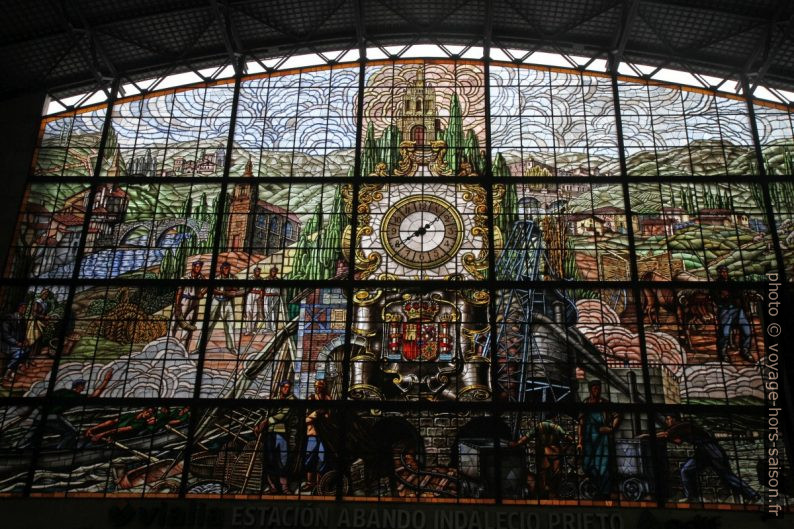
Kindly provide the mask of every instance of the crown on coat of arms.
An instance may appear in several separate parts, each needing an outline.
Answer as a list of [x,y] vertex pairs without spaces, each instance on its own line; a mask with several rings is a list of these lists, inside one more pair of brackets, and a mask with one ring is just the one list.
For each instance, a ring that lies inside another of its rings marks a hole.
[[440,309],[439,305],[435,301],[429,300],[413,300],[411,301],[407,301],[403,306],[403,310],[409,320],[430,320],[434,319]]

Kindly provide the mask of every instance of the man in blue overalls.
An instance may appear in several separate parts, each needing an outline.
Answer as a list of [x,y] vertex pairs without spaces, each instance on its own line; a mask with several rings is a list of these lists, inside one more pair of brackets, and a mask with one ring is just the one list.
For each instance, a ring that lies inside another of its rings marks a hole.
[[755,362],[749,351],[752,338],[752,329],[744,309],[744,301],[741,293],[730,289],[731,283],[728,273],[728,267],[720,264],[717,268],[718,275],[715,282],[723,287],[716,291],[714,300],[717,307],[717,317],[718,323],[717,346],[718,359],[724,362],[727,358],[727,350],[732,330],[736,325],[741,333],[740,354],[743,359],[749,362]]
[[657,438],[668,440],[676,444],[689,443],[694,447],[694,454],[681,466],[680,473],[685,496],[687,501],[698,501],[700,497],[699,476],[708,467],[712,468],[723,483],[729,487],[731,491],[744,497],[748,502],[753,503],[760,499],[760,494],[732,472],[728,456],[710,432],[690,421],[681,421],[679,417],[672,415],[665,416],[666,430],[657,433]]

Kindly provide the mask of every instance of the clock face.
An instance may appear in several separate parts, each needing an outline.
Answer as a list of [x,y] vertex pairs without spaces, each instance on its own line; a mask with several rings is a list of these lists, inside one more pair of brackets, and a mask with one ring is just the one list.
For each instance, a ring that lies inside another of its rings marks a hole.
[[383,218],[380,228],[381,241],[388,254],[397,262],[407,267],[419,269],[436,267],[450,260],[460,248],[463,240],[463,223],[460,215],[451,204],[435,196],[417,195],[403,198],[387,211]]

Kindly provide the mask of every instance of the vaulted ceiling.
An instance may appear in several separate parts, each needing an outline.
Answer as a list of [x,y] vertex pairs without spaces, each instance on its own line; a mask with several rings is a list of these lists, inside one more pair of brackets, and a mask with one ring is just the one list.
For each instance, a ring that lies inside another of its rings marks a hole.
[[84,91],[118,77],[132,80],[199,69],[243,58],[264,58],[299,53],[416,43],[442,43],[527,49],[607,59],[614,66],[621,61],[686,70],[721,77],[747,77],[752,86],[757,83],[783,89],[794,90],[794,2],[785,0],[257,0],[11,0],[4,2],[0,24],[0,60],[5,74],[0,78],[0,97],[7,97],[39,86],[63,95]]

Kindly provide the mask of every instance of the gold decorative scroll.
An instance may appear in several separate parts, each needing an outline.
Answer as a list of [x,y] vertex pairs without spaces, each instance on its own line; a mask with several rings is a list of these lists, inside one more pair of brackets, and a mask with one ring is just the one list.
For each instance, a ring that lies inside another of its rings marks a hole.
[[[367,235],[371,235],[374,231],[370,224],[371,220],[370,205],[383,199],[383,184],[361,184],[359,189],[357,213],[357,225],[355,243],[355,254],[354,259],[357,278],[365,279],[372,275],[380,265],[382,257],[378,252],[372,252],[368,255],[362,250],[361,239]],[[341,188],[345,213],[352,218],[353,204],[353,195],[352,186],[346,185]],[[351,239],[351,230],[348,225],[343,235],[343,249],[346,255],[349,254]]]
[[432,175],[437,176],[452,176],[453,173],[445,160],[446,153],[448,149],[445,141],[441,140],[435,140],[430,142],[431,150],[433,156],[429,164],[429,170]]
[[399,147],[400,159],[398,163],[398,167],[394,170],[394,174],[398,176],[413,176],[417,171],[419,164],[416,159],[414,150],[416,141],[401,141]]
[[464,268],[477,280],[485,279],[485,272],[488,268],[488,251],[489,245],[487,215],[488,209],[487,198],[485,190],[482,186],[474,184],[460,184],[463,191],[462,197],[464,201],[471,202],[474,206],[473,225],[469,233],[474,237],[480,237],[482,245],[477,255],[471,252],[464,254],[462,260]]

